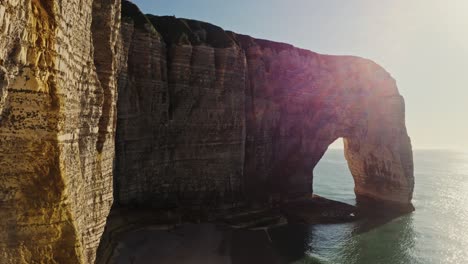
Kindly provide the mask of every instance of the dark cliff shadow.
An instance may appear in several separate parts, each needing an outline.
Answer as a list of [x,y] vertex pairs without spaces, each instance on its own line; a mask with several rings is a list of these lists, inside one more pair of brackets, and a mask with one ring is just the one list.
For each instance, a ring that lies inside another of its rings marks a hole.
[[[316,202],[306,201],[295,205],[294,210],[304,210],[304,207],[312,207],[317,204],[327,208],[316,209],[308,208],[305,216],[301,215],[299,223],[291,221],[285,225],[249,228],[232,228],[228,224],[218,222],[191,224],[181,220],[179,213],[169,210],[162,210],[114,207],[109,215],[97,254],[96,263],[133,263],[137,264],[156,263],[231,263],[235,264],[250,263],[325,263],[318,256],[330,254],[347,263],[365,263],[371,260],[372,254],[377,254],[376,258],[390,259],[398,255],[404,260],[410,260],[406,250],[414,244],[412,227],[407,209],[385,207],[381,205],[361,203],[356,207],[321,198]],[[365,251],[369,246],[366,238],[375,236],[373,229],[383,229],[385,250],[378,248],[373,252]],[[343,221],[342,213],[349,214],[352,207],[357,215],[355,219]],[[326,218],[321,217],[317,212],[326,212]],[[308,219],[317,222],[311,223],[300,222]],[[331,253],[329,247],[336,251]]]
[[253,263],[268,263],[277,264],[282,263],[278,257],[272,245],[268,234],[266,230],[260,230],[254,231],[250,230],[239,229],[235,230],[231,230],[229,239],[230,247],[229,253],[231,262],[234,264]]
[[[313,251],[312,245],[310,243],[313,233],[308,225],[300,224],[294,224],[270,229],[268,232],[271,239],[272,245],[282,264],[283,263],[291,263],[306,258],[306,253],[312,251]],[[311,263],[320,263],[318,262],[308,262]]]

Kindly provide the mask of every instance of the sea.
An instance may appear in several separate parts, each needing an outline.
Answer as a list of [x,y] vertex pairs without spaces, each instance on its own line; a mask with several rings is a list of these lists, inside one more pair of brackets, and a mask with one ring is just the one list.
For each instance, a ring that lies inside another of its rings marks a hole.
[[[277,248],[284,255],[290,255],[292,263],[381,264],[418,263],[416,264],[468,263],[468,153],[446,150],[414,150],[414,166],[415,186],[413,200],[415,211],[388,221],[364,226],[360,223],[330,224],[303,226],[288,226],[276,231],[277,241],[283,241]],[[354,183],[346,162],[342,149],[329,149],[314,170],[314,193],[327,198],[355,205]],[[294,257],[295,253],[299,256],[301,250],[303,254],[299,259]]]
[[[168,231],[151,226],[143,227],[127,233],[119,235],[109,261],[102,263],[175,263],[179,264],[192,263],[208,264],[212,263],[231,264],[278,264],[295,263],[335,264],[468,264],[468,153],[443,150],[414,150],[415,187],[413,199],[415,211],[405,215],[388,218],[375,218],[363,219],[350,223],[302,225],[292,224],[257,230],[232,229],[210,223],[186,224]],[[343,154],[343,150],[329,149],[314,170],[314,193],[327,198],[355,205],[354,183]]]

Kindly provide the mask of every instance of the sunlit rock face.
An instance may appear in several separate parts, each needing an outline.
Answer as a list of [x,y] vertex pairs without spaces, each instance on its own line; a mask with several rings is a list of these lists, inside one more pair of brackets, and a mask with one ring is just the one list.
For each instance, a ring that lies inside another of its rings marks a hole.
[[0,263],[94,263],[96,252],[114,196],[116,205],[187,209],[198,211],[217,211],[251,205],[269,206],[312,195],[312,170],[329,146],[337,137],[344,137],[346,157],[354,178],[357,197],[403,205],[410,204],[414,184],[411,145],[405,129],[403,100],[389,74],[373,62],[355,57],[325,56],[284,44],[261,40],[225,31],[208,23],[171,17],[144,16],[134,5],[124,0],[121,22],[120,0],[7,0],[0,0],[0,219]]
[[[262,40],[257,40],[247,36],[237,35],[237,39],[245,51],[247,57],[249,86],[246,92],[247,137],[246,141],[245,176],[248,194],[283,200],[297,198],[312,193],[312,171],[330,144],[341,136],[345,139],[345,155],[355,182],[355,190],[358,200],[369,198],[373,200],[408,205],[411,201],[414,183],[411,144],[405,128],[404,100],[399,93],[394,80],[385,70],[371,61],[356,57],[322,55],[283,44]],[[257,191],[262,190],[266,195]]]
[[0,219],[0,263],[93,263],[96,251],[112,201],[112,166],[114,154],[115,100],[116,95],[115,60],[115,47],[118,37],[120,18],[120,1],[106,0],[70,0],[66,1],[9,0],[0,2]]
[[346,157],[355,180],[356,197],[405,205],[410,203],[413,187],[412,151],[404,120],[404,102],[391,75],[372,61],[350,56],[327,56],[296,48],[290,45],[257,39],[225,31],[215,26],[202,22],[172,17],[143,16],[136,6],[124,2],[122,34],[128,57],[127,68],[120,74],[115,185],[116,201],[123,205],[145,205],[161,208],[169,207],[228,208],[251,202],[265,205],[310,196],[312,192],[313,169],[331,143],[339,137],[345,138]]

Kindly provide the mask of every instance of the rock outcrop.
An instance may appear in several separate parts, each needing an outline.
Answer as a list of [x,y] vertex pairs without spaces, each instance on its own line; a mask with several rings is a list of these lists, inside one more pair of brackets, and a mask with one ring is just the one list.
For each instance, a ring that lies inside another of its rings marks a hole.
[[124,0],[122,14],[120,0],[0,0],[0,218],[0,258],[3,263],[93,263],[106,219],[114,199],[117,206],[137,206],[163,209],[174,208],[193,210],[205,213],[243,207],[269,207],[310,196],[313,192],[313,169],[331,143],[339,137],[345,138],[345,154],[354,179],[357,199],[410,208],[414,182],[411,146],[405,127],[404,101],[390,75],[375,63],[358,57],[321,55],[286,44],[257,39],[227,31],[210,24],[194,20],[143,15],[135,5]]
[[37,0],[1,0],[0,5],[0,217],[0,263],[93,263],[96,251],[112,202],[112,167],[114,155],[116,84],[115,70],[116,66],[115,48],[119,34],[120,16],[120,1],[114,0],[47,1]]
[[125,46],[128,51],[127,70],[119,82],[119,91],[115,185],[116,201],[121,205],[136,205],[160,208],[171,207],[199,207],[205,209],[223,209],[249,204],[269,205],[306,197],[312,195],[313,169],[331,143],[341,136],[345,139],[345,151],[349,166],[355,180],[355,191],[359,200],[375,200],[405,206],[410,204],[413,188],[412,152],[404,121],[404,102],[392,77],[374,62],[359,57],[322,55],[285,44],[257,39],[226,31],[208,23],[172,17],[143,16],[133,4],[124,1],[122,26]]
[[362,58],[347,56],[333,56],[323,55],[296,48],[290,45],[255,39],[247,36],[234,35],[245,51],[248,64],[249,84],[246,93],[247,136],[246,140],[245,177],[248,194],[258,195],[260,190],[267,192],[266,197],[278,196],[280,200],[298,198],[312,193],[313,179],[312,171],[330,144],[340,137],[344,138],[346,158],[355,182],[355,192],[358,200],[374,200],[406,205],[411,201],[413,189],[413,168],[411,144],[405,128],[404,105],[403,97],[399,93],[394,79],[382,68],[373,62]]
[[[168,17],[160,17],[148,16],[149,20],[138,21],[138,16],[133,23],[132,17],[139,12],[137,8],[128,2],[124,2],[124,7],[122,27],[124,39],[124,50],[128,53],[127,70],[119,79],[118,121],[117,125],[115,187],[116,201],[123,205],[133,204],[140,205],[147,204],[157,207],[169,207],[184,205],[208,207],[234,203],[239,200],[241,179],[244,159],[245,120],[244,101],[246,64],[241,47],[226,42],[230,39],[222,29],[211,25],[193,21],[182,22]],[[196,22],[202,31],[204,26],[210,27],[206,37],[214,41],[208,45],[192,45],[188,42],[179,44],[179,40],[186,41],[184,31],[191,32],[189,25]],[[160,24],[157,33],[151,22]],[[171,26],[180,27],[180,31],[173,31]]]

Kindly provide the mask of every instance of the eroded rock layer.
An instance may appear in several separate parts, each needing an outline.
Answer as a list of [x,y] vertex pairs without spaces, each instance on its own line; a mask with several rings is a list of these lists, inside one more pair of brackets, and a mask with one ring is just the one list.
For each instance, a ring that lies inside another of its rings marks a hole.
[[122,35],[127,36],[124,42],[128,55],[127,69],[120,80],[119,91],[115,187],[116,199],[121,205],[135,204],[159,208],[172,207],[228,208],[250,203],[268,205],[312,195],[313,169],[331,143],[339,137],[345,138],[345,154],[355,182],[355,191],[359,200],[377,200],[410,207],[413,188],[413,175],[411,145],[404,123],[404,102],[392,77],[381,67],[369,60],[348,56],[327,56],[296,48],[291,45],[252,38],[223,30],[209,23],[172,17],[145,16],[132,4],[124,1]]
[[208,23],[172,17],[145,16],[130,2],[124,0],[122,14],[120,0],[0,0],[0,219],[0,258],[3,263],[93,263],[98,245],[113,198],[112,178],[114,173],[114,198],[118,205],[199,211],[217,211],[244,206],[269,207],[312,195],[313,169],[330,144],[338,137],[344,137],[346,158],[355,181],[355,191],[359,200],[371,200],[399,206],[410,206],[414,182],[411,146],[405,127],[404,102],[391,76],[377,64],[358,57],[321,55],[285,44],[256,39],[226,31]]
[[[119,79],[118,123],[116,147],[116,199],[123,205],[133,204],[160,207],[171,207],[183,205],[207,207],[239,202],[240,188],[243,164],[245,130],[244,97],[246,69],[245,58],[240,47],[235,45],[201,45],[192,45],[188,38],[180,41],[187,41],[179,45],[179,32],[171,30],[173,19],[169,18],[148,16],[148,21],[137,15],[139,11],[134,5],[124,1],[122,29],[124,51],[128,52],[127,70]],[[209,25],[221,35],[215,37],[216,41],[229,38],[222,29]],[[176,26],[188,32],[190,28],[183,21]],[[151,23],[162,23],[157,29],[162,35],[157,32]]]
[[114,0],[57,1],[27,0],[1,0],[0,5],[0,217],[0,258],[2,263],[93,263],[96,251],[112,201],[112,166],[114,154],[115,106],[116,91],[115,70],[115,45],[118,37],[120,20],[120,1]]
[[[313,176],[312,171],[330,144],[340,137],[344,138],[346,158],[355,182],[355,192],[358,199],[367,198],[405,205],[410,203],[413,190],[413,167],[411,145],[405,128],[404,101],[398,90],[394,79],[382,68],[373,62],[362,58],[347,56],[334,56],[322,55],[290,46],[290,45],[255,39],[241,35],[234,35],[247,54],[249,87],[246,93],[247,136],[246,143],[245,174],[247,193],[280,200],[297,198],[312,193]],[[261,195],[260,190],[267,193]]]

